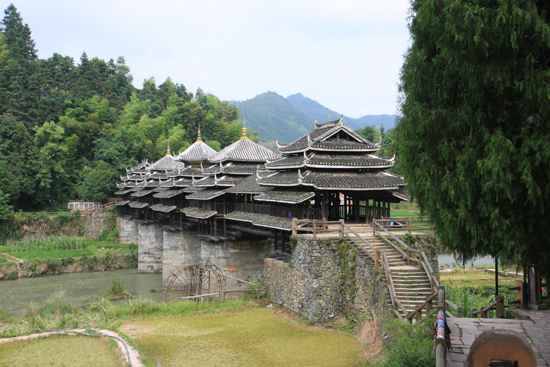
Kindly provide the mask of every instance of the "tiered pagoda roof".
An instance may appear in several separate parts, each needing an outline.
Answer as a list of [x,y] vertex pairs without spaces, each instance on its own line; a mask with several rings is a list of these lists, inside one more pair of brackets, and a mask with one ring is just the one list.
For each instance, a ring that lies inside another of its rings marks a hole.
[[199,123],[198,129],[198,133],[197,140],[183,152],[179,154],[176,158],[179,161],[189,164],[193,164],[197,165],[205,161],[206,161],[216,153],[216,151],[206,144],[203,141],[201,137],[200,125]]
[[[314,129],[290,144],[284,145],[277,144],[281,152],[284,156],[276,160],[268,161],[265,166],[272,173],[257,180],[261,186],[276,187],[296,187],[313,188],[317,190],[336,191],[361,191],[374,190],[394,191],[405,185],[403,178],[384,171],[394,166],[394,158],[388,159],[374,154],[380,147],[380,143],[372,143],[365,139],[343,124],[341,119],[321,124],[315,123]],[[283,202],[285,196],[293,197],[289,192],[288,196],[281,190],[268,194],[273,201],[278,194]],[[256,200],[261,200],[262,196],[258,196]]]

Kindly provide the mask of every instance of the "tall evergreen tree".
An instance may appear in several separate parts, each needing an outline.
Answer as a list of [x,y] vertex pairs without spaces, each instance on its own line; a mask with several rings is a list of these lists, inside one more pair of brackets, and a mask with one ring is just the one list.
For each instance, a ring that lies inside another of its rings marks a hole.
[[398,143],[401,166],[414,196],[436,225],[438,235],[449,247],[467,256],[478,253],[496,255],[509,259],[520,258],[524,263],[537,262],[543,266],[543,272],[550,276],[550,239],[543,229],[550,224],[550,3],[546,1],[526,0],[458,0],[412,0],[410,29],[413,42],[403,66],[400,89],[403,93],[402,110],[403,117],[398,124]]
[[37,109],[35,103],[40,93],[40,88],[38,82],[37,68],[36,61],[38,59],[34,41],[31,37],[31,31],[27,24],[24,24],[22,18],[12,3],[5,11],[5,16],[0,24],[0,28],[4,35],[9,58],[5,66],[0,72],[0,113],[9,112],[29,127],[36,126]]

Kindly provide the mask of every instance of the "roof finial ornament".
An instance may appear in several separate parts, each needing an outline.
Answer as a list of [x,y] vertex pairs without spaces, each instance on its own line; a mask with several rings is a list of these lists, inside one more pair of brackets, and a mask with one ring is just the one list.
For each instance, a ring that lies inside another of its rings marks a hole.
[[301,171],[302,170],[298,169],[298,182],[301,183],[303,182],[303,177],[301,173]]
[[339,125],[343,125],[343,117],[344,117],[342,113],[340,116],[339,123]]
[[305,150],[303,151],[304,163],[307,163],[309,160],[307,156],[307,154]]
[[310,138],[310,137],[309,133],[307,136],[308,146],[311,146],[312,144],[312,142]]
[[203,142],[201,136],[200,122],[199,124],[198,122],[198,129],[197,138],[196,142]]
[[240,139],[242,140],[246,140],[250,138],[247,137],[247,132],[245,122],[245,118],[243,115],[242,135]]
[[167,156],[170,155],[170,143],[168,139],[167,150],[166,156],[167,154]]

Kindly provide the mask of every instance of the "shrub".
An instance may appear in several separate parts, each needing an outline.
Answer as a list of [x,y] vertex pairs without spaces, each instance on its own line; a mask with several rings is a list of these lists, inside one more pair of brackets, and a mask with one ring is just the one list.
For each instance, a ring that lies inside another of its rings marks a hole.
[[432,330],[434,321],[434,317],[426,317],[420,322],[413,324],[407,321],[397,319],[385,320],[384,327],[388,335],[388,351],[386,360],[382,366],[385,367],[415,367],[419,366],[428,367],[435,367],[435,360],[433,350],[433,334]]

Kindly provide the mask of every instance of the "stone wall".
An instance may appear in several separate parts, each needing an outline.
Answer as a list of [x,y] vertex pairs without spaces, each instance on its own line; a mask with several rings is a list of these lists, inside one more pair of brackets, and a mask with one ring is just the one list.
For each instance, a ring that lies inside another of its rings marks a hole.
[[269,259],[265,259],[264,283],[270,292],[272,301],[285,305],[297,311],[315,322],[320,322],[340,314],[355,316],[366,315],[383,302],[383,285],[380,281],[372,262],[357,257],[349,245],[344,242],[336,240],[331,241],[315,239],[304,236],[295,236],[297,240],[290,263]]
[[162,266],[163,280],[167,279],[177,268],[184,264],[187,265],[193,265],[201,263],[201,241],[197,236],[197,232],[187,231],[178,231],[174,232],[168,231],[164,231],[163,238],[163,262]]
[[125,244],[132,244],[130,243],[137,244],[138,242],[138,225],[136,220],[132,219],[127,219],[123,217],[117,217],[117,229],[119,233],[119,242]]
[[84,230],[84,236],[89,239],[97,239],[103,231],[108,228],[108,224],[106,218],[107,213],[99,211],[86,215],[84,218],[85,225]]
[[161,225],[153,223],[154,224],[145,224],[139,223],[137,228],[138,234],[138,272],[153,273],[157,273],[162,272],[163,262],[163,231]]
[[[272,245],[266,241],[235,241],[213,242],[203,240],[201,243],[201,260],[205,262],[209,261],[217,265],[227,275],[243,280],[252,281],[254,277],[258,279],[263,276],[264,266],[264,260],[267,254],[273,251]],[[231,290],[243,289],[246,284],[227,277],[226,289]]]

